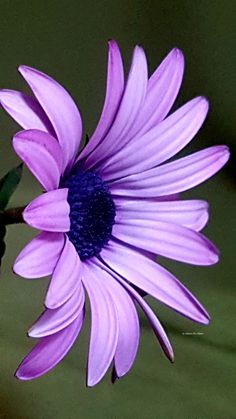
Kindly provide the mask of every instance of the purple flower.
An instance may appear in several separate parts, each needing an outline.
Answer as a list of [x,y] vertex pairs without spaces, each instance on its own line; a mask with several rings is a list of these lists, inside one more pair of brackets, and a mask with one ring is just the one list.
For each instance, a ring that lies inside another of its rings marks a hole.
[[126,83],[124,83],[123,67],[118,45],[110,40],[106,96],[100,120],[87,145],[79,153],[82,131],[80,114],[73,100],[63,87],[46,75],[32,68],[20,66],[19,70],[32,90],[32,98],[16,91],[2,90],[0,96],[2,107],[25,129],[14,136],[13,145],[16,152],[40,183],[45,191],[25,208],[23,215],[25,223],[41,231],[20,253],[14,264],[14,272],[26,278],[51,277],[45,300],[46,309],[29,331],[29,336],[40,339],[18,368],[16,375],[21,380],[33,379],[49,371],[66,355],[80,332],[84,319],[85,291],[89,298],[91,309],[91,330],[86,383],[91,387],[101,380],[112,362],[114,377],[121,377],[129,371],[134,361],[139,343],[139,322],[135,305],[139,305],[145,314],[166,356],[173,361],[173,352],[167,336],[159,321],[142,296],[148,294],[191,320],[204,324],[209,323],[209,316],[197,299],[169,272],[153,260],[156,255],[195,265],[212,265],[218,261],[218,252],[214,245],[200,233],[208,221],[208,203],[201,200],[180,200],[179,193],[198,185],[216,173],[229,159],[227,146],[214,146],[176,160],[167,162],[190,142],[204,122],[208,109],[208,101],[202,97],[194,98],[166,118],[180,88],[184,66],[183,54],[177,49],[173,49],[149,79],[144,50],[138,46],[134,50],[131,66]]

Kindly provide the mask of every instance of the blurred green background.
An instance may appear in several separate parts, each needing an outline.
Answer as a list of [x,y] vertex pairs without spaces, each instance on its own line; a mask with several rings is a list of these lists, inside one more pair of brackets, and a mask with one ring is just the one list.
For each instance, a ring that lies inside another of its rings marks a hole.
[[[11,264],[19,251],[35,233],[22,225],[8,229],[7,242],[7,254],[3,262],[0,290],[0,418],[28,419],[123,418],[152,419],[156,418],[207,419],[235,419],[235,342],[235,235],[236,231],[235,208],[235,182],[234,171],[236,88],[236,1],[169,1],[133,1],[49,0],[45,1],[5,0],[0,2],[0,55],[1,59],[0,88],[26,89],[16,70],[19,64],[27,64],[47,72],[67,87],[79,105],[83,117],[85,132],[92,133],[102,105],[105,85],[107,39],[114,38],[120,43],[127,69],[133,47],[137,42],[145,48],[151,72],[174,45],[184,50],[186,61],[186,71],[183,86],[177,105],[196,95],[203,94],[210,98],[211,107],[207,122],[191,146],[186,149],[186,153],[210,145],[225,143],[231,147],[232,159],[223,172],[194,191],[187,193],[187,197],[200,197],[211,202],[211,219],[205,233],[221,248],[221,261],[216,267],[200,268],[162,260],[204,304],[212,316],[212,322],[208,328],[197,326],[151,300],[151,304],[167,329],[175,350],[176,361],[172,366],[164,358],[145,320],[141,315],[142,329],[140,347],[135,365],[130,374],[114,385],[110,384],[109,373],[97,387],[90,389],[85,388],[85,369],[88,338],[88,324],[70,353],[61,364],[46,376],[31,382],[19,382],[13,376],[14,370],[32,345],[25,332],[41,310],[47,280],[25,281],[11,274]],[[1,111],[0,149],[1,157],[0,176],[19,162],[11,147],[10,139],[17,126]],[[17,205],[24,204],[37,195],[39,188],[29,173],[25,170],[23,181],[11,203]],[[186,332],[202,334],[185,335]]]

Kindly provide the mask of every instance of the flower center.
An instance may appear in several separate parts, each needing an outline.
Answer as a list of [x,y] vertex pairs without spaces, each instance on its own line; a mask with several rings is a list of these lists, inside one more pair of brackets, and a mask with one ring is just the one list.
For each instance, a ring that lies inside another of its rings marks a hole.
[[105,244],[109,241],[115,219],[115,205],[113,201],[107,185],[96,173],[90,172],[78,172],[71,175],[62,185],[68,188],[68,202],[70,206],[70,231],[67,233],[70,240],[74,245],[82,261],[83,260],[98,255]]

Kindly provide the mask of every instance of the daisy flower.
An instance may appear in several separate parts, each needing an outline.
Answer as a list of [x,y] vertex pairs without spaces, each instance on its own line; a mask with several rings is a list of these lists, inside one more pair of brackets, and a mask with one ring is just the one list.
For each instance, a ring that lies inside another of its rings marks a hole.
[[93,386],[101,380],[112,363],[114,379],[123,376],[130,370],[135,358],[139,342],[139,320],[135,306],[139,305],[145,314],[167,358],[173,361],[173,350],[162,325],[143,297],[148,294],[190,320],[203,324],[209,323],[209,316],[201,304],[173,275],[154,260],[156,255],[195,265],[212,265],[218,261],[218,249],[200,232],[208,221],[208,203],[201,200],[181,200],[179,194],[203,182],[220,170],[229,158],[227,146],[213,146],[173,161],[168,161],[187,145],[199,130],[207,115],[208,103],[204,97],[195,97],[167,117],[180,89],[184,67],[183,55],[179,49],[173,49],[149,79],[145,54],[141,47],[135,46],[128,76],[125,83],[122,61],[118,46],[113,40],[109,44],[106,92],[103,109],[97,126],[88,143],[80,150],[82,126],[79,110],[66,90],[50,77],[32,68],[20,65],[19,70],[32,91],[32,96],[9,90],[1,90],[0,95],[1,105],[23,129],[13,137],[14,150],[40,183],[44,192],[23,209],[24,222],[41,232],[21,251],[14,264],[14,273],[26,278],[51,277],[45,300],[45,310],[29,331],[29,336],[40,339],[20,365],[15,376],[22,380],[34,379],[49,371],[67,354],[80,332],[84,320],[86,292],[91,308],[91,327],[87,371],[87,386]]

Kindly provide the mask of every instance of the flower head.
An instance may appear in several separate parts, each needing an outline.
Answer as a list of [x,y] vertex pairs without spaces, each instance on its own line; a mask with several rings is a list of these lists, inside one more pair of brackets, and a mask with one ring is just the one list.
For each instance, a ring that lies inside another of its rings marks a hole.
[[2,90],[0,96],[1,105],[24,129],[13,137],[13,147],[18,155],[41,184],[45,192],[30,203],[23,212],[25,223],[41,231],[20,253],[14,264],[14,272],[26,278],[51,277],[45,300],[46,309],[29,331],[29,336],[40,339],[18,368],[16,375],[21,380],[33,379],[47,372],[65,356],[78,336],[84,321],[85,291],[89,298],[91,309],[91,332],[88,358],[87,383],[91,387],[101,380],[112,362],[114,363],[114,377],[120,377],[127,373],[134,362],[139,342],[139,322],[135,304],[143,310],[166,356],[173,361],[173,352],[165,330],[142,296],[147,293],[189,319],[206,325],[210,320],[206,311],[193,295],[169,272],[154,260],[155,254],[195,265],[210,265],[218,262],[218,252],[214,245],[200,233],[208,221],[208,203],[200,200],[181,200],[179,194],[203,182],[216,173],[228,161],[229,153],[226,146],[214,146],[173,161],[168,161],[189,143],[203,124],[208,110],[208,101],[203,97],[194,98],[167,117],[181,85],[184,67],[183,54],[177,49],[173,49],[149,79],[144,49],[135,47],[127,81],[124,82],[123,67],[119,49],[115,41],[109,41],[109,51],[106,96],[100,120],[87,145],[80,150],[82,127],[80,113],[71,97],[63,87],[46,75],[32,68],[22,66],[18,69],[32,90],[32,97],[16,91]]

